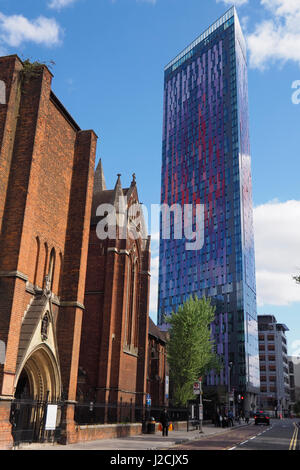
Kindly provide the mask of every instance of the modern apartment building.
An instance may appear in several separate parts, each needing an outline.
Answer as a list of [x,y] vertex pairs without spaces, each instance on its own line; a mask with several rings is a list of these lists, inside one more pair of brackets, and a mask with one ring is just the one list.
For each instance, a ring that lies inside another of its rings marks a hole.
[[[164,72],[164,110],[162,150],[161,203],[170,209],[169,218],[164,211],[161,217],[158,316],[158,324],[163,324],[165,315],[170,314],[191,295],[210,298],[217,309],[212,329],[218,353],[222,358],[224,366],[221,372],[217,374],[212,371],[206,378],[205,385],[222,391],[224,400],[228,400],[228,396],[244,394],[244,408],[254,409],[259,388],[259,370],[254,247],[252,201],[250,144],[249,135],[247,64],[245,42],[234,6],[228,11],[167,65]],[[191,212],[185,212],[186,205],[193,207]]]
[[287,341],[285,333],[289,329],[285,324],[277,323],[276,318],[272,315],[258,315],[259,358],[260,366],[260,407],[273,413],[277,416],[287,414],[289,409],[290,401],[289,368],[287,349]]
[[289,356],[288,358],[289,366],[289,370],[290,392],[290,401],[291,405],[293,405],[298,402],[300,403],[300,356]]

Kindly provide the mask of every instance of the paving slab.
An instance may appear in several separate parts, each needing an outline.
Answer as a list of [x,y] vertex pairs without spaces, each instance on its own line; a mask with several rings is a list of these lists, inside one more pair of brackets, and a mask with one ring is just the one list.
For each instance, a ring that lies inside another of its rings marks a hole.
[[[232,428],[224,428],[216,427],[213,425],[206,425],[202,427],[202,434],[199,430],[185,431],[170,431],[168,436],[162,436],[161,431],[154,434],[144,434],[119,438],[106,439],[100,440],[81,442],[73,444],[61,445],[56,443],[54,444],[21,444],[16,450],[73,450],[143,450],[148,450],[169,449],[177,445],[194,440],[204,439],[215,434],[226,433]],[[245,426],[248,424],[242,423],[233,427]]]

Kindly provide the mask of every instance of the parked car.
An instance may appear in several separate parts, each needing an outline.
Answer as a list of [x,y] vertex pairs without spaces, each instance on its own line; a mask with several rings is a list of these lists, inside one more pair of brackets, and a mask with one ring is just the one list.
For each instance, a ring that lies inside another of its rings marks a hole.
[[260,424],[264,424],[269,425],[270,423],[270,419],[267,413],[266,413],[262,411],[258,411],[260,412],[256,412],[254,416],[255,424],[256,425]]

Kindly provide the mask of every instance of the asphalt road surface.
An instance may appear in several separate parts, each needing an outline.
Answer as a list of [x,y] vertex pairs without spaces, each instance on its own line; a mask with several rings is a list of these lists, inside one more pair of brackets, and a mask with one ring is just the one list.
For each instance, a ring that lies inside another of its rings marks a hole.
[[299,428],[296,423],[299,423],[299,420],[287,419],[282,420],[273,420],[269,426],[258,425],[256,427],[260,428],[260,432],[255,436],[240,443],[231,450],[286,450],[299,450],[299,442],[298,438]]
[[263,425],[256,425],[252,422],[250,425],[237,428],[228,429],[223,433],[215,435],[199,441],[195,441],[175,447],[180,450],[268,450],[299,450],[299,439],[300,429],[296,423],[299,423],[299,419],[287,419],[277,420],[273,419],[269,426]]

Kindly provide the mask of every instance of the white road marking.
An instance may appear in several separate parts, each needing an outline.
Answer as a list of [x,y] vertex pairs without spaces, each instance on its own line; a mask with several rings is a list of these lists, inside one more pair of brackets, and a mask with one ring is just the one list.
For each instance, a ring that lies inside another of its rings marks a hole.
[[249,438],[249,439],[244,441],[240,443],[236,446],[226,449],[229,450],[233,450],[237,448],[237,447],[246,443],[250,441],[248,440],[252,440],[256,438],[266,432],[272,429],[274,427],[272,426],[269,427],[261,432],[254,436]]

